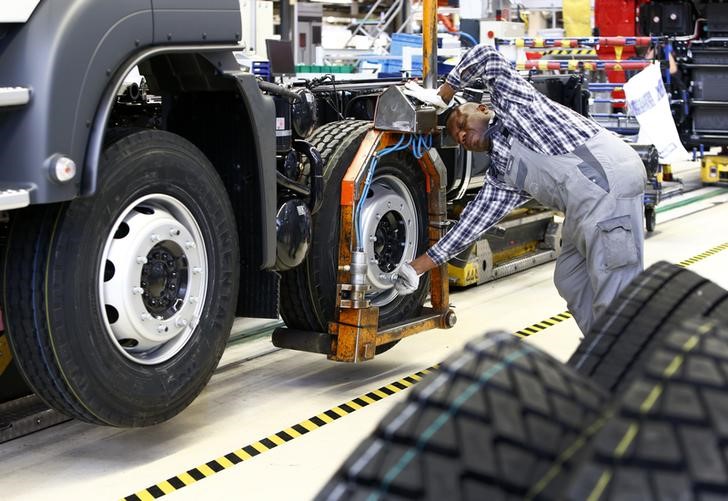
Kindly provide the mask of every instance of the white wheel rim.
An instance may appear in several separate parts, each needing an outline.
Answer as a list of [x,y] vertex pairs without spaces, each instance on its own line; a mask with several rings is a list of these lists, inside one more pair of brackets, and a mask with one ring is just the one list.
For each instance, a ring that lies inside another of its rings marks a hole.
[[188,343],[202,315],[209,278],[208,259],[201,231],[193,215],[179,200],[165,194],[151,194],[138,199],[129,205],[114,222],[105,245],[98,273],[98,295],[106,329],[116,349],[128,359],[138,364],[149,365],[162,363],[173,357]]
[[404,263],[411,261],[417,256],[419,221],[414,200],[410,190],[402,180],[392,175],[383,175],[375,178],[370,189],[370,195],[365,202],[361,214],[362,229],[365,240],[365,251],[368,258],[367,277],[372,290],[368,295],[373,305],[381,307],[391,303],[398,295],[390,282],[381,276],[393,273]]

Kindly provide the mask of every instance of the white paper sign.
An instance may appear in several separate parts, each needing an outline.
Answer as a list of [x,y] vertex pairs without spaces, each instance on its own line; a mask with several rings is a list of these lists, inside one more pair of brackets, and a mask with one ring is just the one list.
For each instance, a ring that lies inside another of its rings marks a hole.
[[661,162],[668,163],[685,160],[691,157],[682,144],[670,109],[669,98],[664,85],[658,62],[647,67],[634,76],[624,85],[624,89],[629,110],[637,119],[640,125],[640,130],[638,142],[644,144],[654,144],[658,151]]

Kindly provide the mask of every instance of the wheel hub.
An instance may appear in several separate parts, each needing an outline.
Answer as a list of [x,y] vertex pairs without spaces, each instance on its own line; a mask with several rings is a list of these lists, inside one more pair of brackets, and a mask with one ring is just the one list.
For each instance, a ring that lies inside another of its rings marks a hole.
[[372,289],[370,299],[375,306],[382,306],[392,301],[397,294],[392,285],[383,275],[394,272],[402,264],[415,258],[418,244],[418,219],[413,198],[409,189],[403,181],[393,175],[384,175],[375,179],[371,187],[369,196],[365,202],[361,214],[361,222],[365,243],[364,248],[369,259],[367,273],[367,277]]
[[374,255],[379,269],[385,272],[391,272],[395,270],[402,260],[406,244],[406,223],[400,213],[396,211],[388,211],[381,219],[375,230],[375,239],[373,247]]
[[131,204],[116,221],[104,249],[103,266],[99,273],[99,297],[104,309],[107,328],[114,343],[125,356],[135,362],[147,365],[160,363],[174,356],[189,340],[201,316],[207,287],[207,258],[201,232],[193,216],[180,201],[167,195],[157,194],[144,197]]
[[165,319],[169,318],[175,314],[181,301],[183,303],[188,276],[188,269],[183,250],[173,242],[169,241],[164,244],[157,244],[147,255],[147,264],[143,265],[141,274],[142,300],[147,310],[156,317],[160,316]]

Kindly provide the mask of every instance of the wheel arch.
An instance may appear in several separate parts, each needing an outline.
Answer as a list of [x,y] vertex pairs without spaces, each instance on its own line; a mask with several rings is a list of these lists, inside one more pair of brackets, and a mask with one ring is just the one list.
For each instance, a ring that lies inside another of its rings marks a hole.
[[232,52],[237,46],[173,46],[157,47],[141,51],[118,69],[99,106],[88,147],[86,168],[84,172],[83,196],[94,195],[97,186],[99,161],[107,133],[111,130],[116,95],[131,68],[138,67],[148,83],[153,94],[163,96],[163,116],[159,128],[180,135],[194,144],[207,156],[224,182],[236,215],[242,261],[260,269],[271,268],[275,263],[275,222],[276,204],[275,155],[275,109],[272,99],[262,94],[253,75],[242,74]]

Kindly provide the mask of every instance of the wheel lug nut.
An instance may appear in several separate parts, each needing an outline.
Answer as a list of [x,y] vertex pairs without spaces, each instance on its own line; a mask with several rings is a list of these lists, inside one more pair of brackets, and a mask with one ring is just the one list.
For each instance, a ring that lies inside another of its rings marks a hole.
[[165,331],[165,326],[163,324],[159,324],[157,327],[157,332],[161,333]]
[[179,229],[174,228],[170,230],[170,236],[174,237],[179,236],[181,232],[180,231]]
[[175,323],[177,327],[185,327],[188,325],[188,321],[187,320],[182,318],[178,318]]
[[188,301],[190,302],[188,303],[194,304],[198,303],[198,298],[193,296],[191,296]]
[[[195,275],[196,275],[200,274],[202,270],[201,267],[195,267],[192,269],[192,273]],[[176,273],[173,273],[172,277],[176,276]]]
[[140,256],[136,258],[136,262],[141,265],[147,264],[148,263],[148,259],[146,257]]
[[150,236],[150,240],[155,243],[161,241],[161,237],[157,234],[153,234]]
[[141,320],[144,321],[148,320],[152,317],[151,316],[149,313],[145,312],[141,314]]
[[191,241],[186,241],[184,245],[185,249],[190,249],[195,248],[195,243]]
[[139,295],[143,293],[144,293],[144,289],[141,287],[135,287],[132,289],[132,293],[135,295]]

